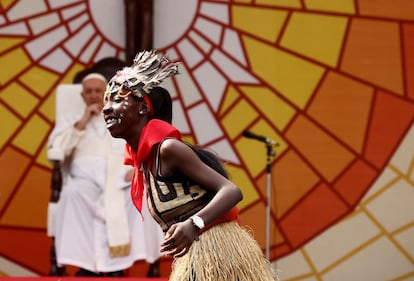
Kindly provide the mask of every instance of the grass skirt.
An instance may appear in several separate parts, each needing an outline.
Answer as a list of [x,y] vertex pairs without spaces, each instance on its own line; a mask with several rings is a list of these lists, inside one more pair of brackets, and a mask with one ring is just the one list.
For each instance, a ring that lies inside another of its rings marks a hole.
[[194,241],[188,253],[184,256],[174,260],[172,266],[172,271],[169,281],[271,281],[278,279],[270,264],[265,258],[259,245],[248,230],[239,226],[236,222],[227,222],[215,226],[209,229],[202,234],[199,241]]

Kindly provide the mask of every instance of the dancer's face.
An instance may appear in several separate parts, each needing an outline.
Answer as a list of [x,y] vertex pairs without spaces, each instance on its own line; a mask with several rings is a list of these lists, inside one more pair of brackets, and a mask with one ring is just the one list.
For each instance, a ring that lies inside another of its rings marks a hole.
[[103,108],[104,118],[107,125],[107,128],[113,137],[127,139],[134,131],[142,126],[143,122],[142,117],[144,116],[139,112],[142,112],[142,108],[145,107],[145,101],[136,97],[131,94],[124,93],[120,95],[117,91],[113,91],[109,93],[107,92],[104,97],[104,106]]

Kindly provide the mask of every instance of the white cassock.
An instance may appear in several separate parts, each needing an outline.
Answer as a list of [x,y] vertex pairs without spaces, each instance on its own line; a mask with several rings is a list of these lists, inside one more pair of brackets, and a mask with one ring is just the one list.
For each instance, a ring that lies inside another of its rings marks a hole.
[[[64,182],[58,203],[49,207],[48,222],[48,236],[55,236],[57,263],[61,265],[71,265],[79,267],[95,272],[109,272],[127,269],[137,260],[144,260],[151,264],[161,256],[159,249],[164,235],[161,229],[151,216],[146,205],[143,206],[143,219],[133,205],[130,196],[130,182],[125,182],[124,177],[128,167],[123,164],[123,159],[125,143],[124,139],[114,139],[108,132],[102,115],[93,117],[84,131],[77,130],[74,126],[81,116],[67,116],[54,129],[49,138],[48,156],[49,160],[63,160]],[[110,248],[130,244],[130,255],[112,258],[110,254]]]

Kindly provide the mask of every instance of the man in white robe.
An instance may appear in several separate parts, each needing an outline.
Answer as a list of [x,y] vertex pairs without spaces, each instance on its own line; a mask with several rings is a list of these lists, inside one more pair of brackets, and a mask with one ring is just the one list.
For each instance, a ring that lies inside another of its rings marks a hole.
[[[123,153],[125,144],[123,140],[112,138],[107,129],[101,112],[103,105],[103,96],[106,85],[106,80],[104,76],[94,73],[86,76],[82,82],[82,97],[85,104],[85,109],[81,114],[77,114],[64,116],[54,129],[49,137],[48,156],[50,161],[58,160],[62,162],[64,180],[60,198],[49,218],[50,224],[48,231],[50,235],[55,237],[55,246],[58,265],[71,265],[81,268],[75,275],[80,276],[123,276],[124,270],[132,266],[136,260],[146,260],[149,264],[159,265],[160,252],[159,247],[164,235],[145,207],[144,221],[133,206],[130,197],[130,169],[123,165]],[[157,274],[158,268],[151,266],[149,270],[155,270],[148,275]]]

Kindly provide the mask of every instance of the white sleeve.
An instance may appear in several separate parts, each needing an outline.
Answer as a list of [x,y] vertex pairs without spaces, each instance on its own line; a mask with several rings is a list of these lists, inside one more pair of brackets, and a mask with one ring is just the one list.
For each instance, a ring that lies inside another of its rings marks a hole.
[[126,176],[133,168],[130,166],[123,163],[124,159],[125,141],[125,140],[117,138],[112,138],[112,154],[113,152],[116,156],[117,162],[119,164],[118,169],[117,187],[121,189],[129,188],[131,184],[131,180],[126,180]]
[[72,153],[74,149],[78,144],[81,138],[85,132],[77,129],[74,125],[77,119],[75,118],[68,118],[65,123],[55,127],[51,134],[49,138],[47,156],[48,160],[63,160]]
[[130,187],[131,183],[131,180],[125,180],[127,172],[133,168],[129,166],[124,166],[120,173],[118,178],[118,182],[117,186],[122,189]]

